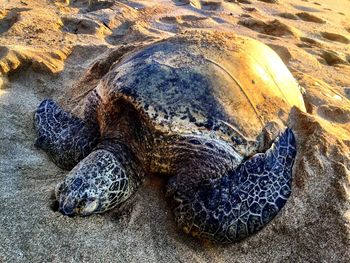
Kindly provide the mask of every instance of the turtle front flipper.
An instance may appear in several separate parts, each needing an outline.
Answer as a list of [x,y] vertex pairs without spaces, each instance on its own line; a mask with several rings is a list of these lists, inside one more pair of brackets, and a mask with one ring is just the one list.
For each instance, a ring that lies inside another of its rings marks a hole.
[[206,180],[203,184],[198,185],[189,191],[183,192],[181,187],[177,187],[173,194],[174,213],[176,222],[186,232],[198,237],[222,243],[229,243],[239,241],[263,228],[269,221],[273,219],[284,205],[291,192],[292,172],[292,167],[296,156],[295,139],[292,131],[288,128],[265,153],[260,153],[243,162],[237,167],[227,171],[224,175],[215,179]]
[[47,99],[47,100],[42,101],[34,115],[34,123],[37,136],[35,145],[48,153],[55,163],[55,164],[64,169],[70,169],[91,152],[98,142],[99,135],[98,126],[92,122],[87,123],[72,114],[65,111],[52,100]]

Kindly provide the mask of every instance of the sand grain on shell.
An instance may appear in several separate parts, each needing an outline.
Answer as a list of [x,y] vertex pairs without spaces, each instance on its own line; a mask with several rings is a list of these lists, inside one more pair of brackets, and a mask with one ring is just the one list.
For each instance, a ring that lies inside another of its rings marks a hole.
[[[350,53],[348,41],[350,37],[350,2],[346,0],[325,0],[309,1],[295,0],[273,1],[241,0],[237,1],[167,0],[101,1],[92,8],[88,8],[85,0],[75,0],[68,7],[64,1],[15,0],[3,1],[0,7],[0,235],[0,262],[306,262],[347,262],[350,257],[350,198],[349,194],[350,168]],[[162,179],[156,178],[148,179],[138,193],[131,208],[119,213],[115,211],[87,218],[67,218],[52,210],[51,191],[67,172],[56,167],[44,153],[34,148],[33,112],[41,100],[48,97],[57,100],[67,109],[80,113],[84,96],[93,88],[113,63],[125,53],[148,43],[191,29],[219,30],[230,31],[255,38],[267,44],[280,55],[300,84],[308,114],[295,109],[290,113],[289,124],[296,133],[298,144],[298,154],[294,170],[293,193],[282,212],[262,232],[240,243],[225,247],[201,243],[183,234],[175,228],[170,211],[165,202]]]

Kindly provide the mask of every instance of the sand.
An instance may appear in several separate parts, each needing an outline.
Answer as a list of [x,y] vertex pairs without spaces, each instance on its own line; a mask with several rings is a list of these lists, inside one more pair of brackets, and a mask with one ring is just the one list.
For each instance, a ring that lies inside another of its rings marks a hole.
[[[291,0],[267,1],[245,0],[231,1],[169,0],[101,1],[89,8],[86,0],[72,0],[68,6],[65,1],[43,0],[2,0],[0,7],[0,262],[296,262],[347,262],[350,257],[350,21],[350,0]],[[298,154],[294,169],[293,193],[282,212],[265,228],[257,234],[239,243],[226,246],[203,243],[183,234],[177,230],[164,197],[163,181],[159,178],[149,178],[139,190],[132,206],[121,213],[114,212],[83,218],[68,218],[52,210],[52,190],[67,172],[56,167],[45,154],[34,147],[33,112],[43,98],[53,98],[70,110],[78,113],[81,107],[79,102],[108,70],[110,63],[129,50],[185,31],[195,29],[229,31],[257,39],[267,44],[279,54],[301,86],[307,113],[295,109],[290,113],[289,122],[298,139]]]

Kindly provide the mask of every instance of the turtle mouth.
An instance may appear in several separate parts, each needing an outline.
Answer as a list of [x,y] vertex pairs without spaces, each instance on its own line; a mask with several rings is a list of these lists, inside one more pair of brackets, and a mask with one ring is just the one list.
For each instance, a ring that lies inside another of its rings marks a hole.
[[64,187],[64,182],[61,182],[57,184],[55,188],[55,198],[56,196],[55,206],[57,206],[57,211],[64,215],[70,216],[74,216],[76,213],[76,207],[77,201],[73,198],[66,197],[65,199],[63,194],[62,196],[63,185]]
[[58,212],[59,212],[64,215],[71,217],[75,216],[77,214],[76,211],[76,207],[72,204],[65,202],[63,206],[59,205]]
[[78,215],[83,217],[88,216],[94,213],[98,207],[99,201],[98,203],[98,199],[86,200],[80,200],[78,201],[74,199],[68,198],[65,200],[61,200],[61,202],[59,202],[59,206],[58,211],[59,212],[64,215],[68,216],[73,217]]
[[70,196],[65,196],[61,194],[61,195],[57,197],[57,200],[59,204],[58,208],[58,212],[59,212],[64,215],[72,217],[78,214],[78,205],[79,203],[77,199]]

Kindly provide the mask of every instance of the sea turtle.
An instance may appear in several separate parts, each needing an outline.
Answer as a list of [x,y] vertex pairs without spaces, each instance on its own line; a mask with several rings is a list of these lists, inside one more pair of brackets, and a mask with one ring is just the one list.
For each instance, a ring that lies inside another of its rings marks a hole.
[[[59,167],[73,169],[56,188],[56,197],[59,203],[59,211],[65,215],[87,215],[104,212],[121,204],[133,195],[146,175],[153,173],[169,176],[166,194],[173,209],[175,221],[181,229],[197,237],[223,243],[238,241],[259,230],[273,218],[284,205],[291,192],[292,168],[296,153],[296,143],[292,130],[285,127],[288,114],[293,105],[305,110],[302,97],[295,80],[276,53],[265,45],[253,39],[228,33],[190,31],[150,45],[126,55],[118,62],[114,64],[95,89],[86,96],[84,118],[79,118],[65,111],[52,100],[43,100],[34,115],[37,137],[36,145],[46,151]],[[265,127],[280,127],[280,134],[273,143],[262,136],[272,129]]]

